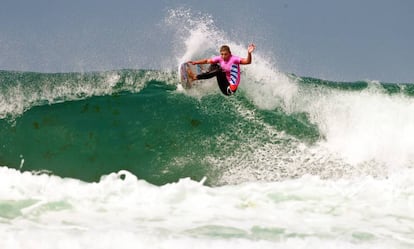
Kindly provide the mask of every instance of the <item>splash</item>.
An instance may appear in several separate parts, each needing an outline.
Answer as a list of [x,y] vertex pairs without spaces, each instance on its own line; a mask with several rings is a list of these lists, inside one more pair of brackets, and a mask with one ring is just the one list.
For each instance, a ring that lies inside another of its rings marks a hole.
[[220,32],[215,27],[212,16],[200,13],[197,15],[192,14],[191,10],[180,8],[179,9],[168,10],[168,15],[165,20],[166,24],[175,30],[176,40],[175,44],[177,64],[186,61],[194,59],[196,57],[207,56],[208,52],[212,52],[216,50],[217,45],[219,42]]
[[380,90],[383,88],[377,83],[370,83],[370,87],[362,91],[354,92],[333,91],[319,96],[319,98],[309,101],[305,110],[310,113],[313,119],[318,125],[327,140],[321,141],[321,145],[328,148],[332,152],[341,155],[348,163],[357,164],[373,160],[385,164],[389,167],[394,168],[412,166],[414,161],[414,141],[410,138],[414,136],[414,103],[413,99],[402,94],[390,95]]

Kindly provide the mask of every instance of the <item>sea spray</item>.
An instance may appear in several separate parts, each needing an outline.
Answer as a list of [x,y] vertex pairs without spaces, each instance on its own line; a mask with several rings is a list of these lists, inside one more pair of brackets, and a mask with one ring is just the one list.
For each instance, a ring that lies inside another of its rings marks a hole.
[[[326,147],[331,153],[339,155],[351,164],[365,163],[372,160],[391,168],[412,166],[414,161],[414,154],[409,148],[413,148],[414,144],[409,138],[414,135],[414,103],[412,98],[402,93],[392,94],[386,92],[380,84],[368,83],[366,88],[360,91],[348,91],[336,89],[320,88],[316,91],[310,90],[307,94],[304,90],[301,96],[301,109],[309,113],[312,121],[317,124],[325,139],[321,140],[321,146]],[[305,84],[304,89],[308,89]]]

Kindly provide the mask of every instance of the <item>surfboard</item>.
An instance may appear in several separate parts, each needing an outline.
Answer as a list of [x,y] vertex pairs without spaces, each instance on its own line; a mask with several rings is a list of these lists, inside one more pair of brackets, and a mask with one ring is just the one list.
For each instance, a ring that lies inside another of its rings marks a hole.
[[201,65],[197,64],[198,65],[192,65],[191,63],[183,62],[185,63],[181,63],[179,68],[180,82],[183,87],[187,89],[191,88],[193,85],[193,79],[192,81],[190,76],[189,78],[189,71],[194,74],[201,74],[199,73],[203,72],[203,68]]
[[179,69],[180,81],[181,85],[185,88],[191,88],[192,84],[190,83],[192,83],[189,78],[187,69],[189,65],[188,64],[190,63],[188,63],[184,62],[186,63],[181,63]]

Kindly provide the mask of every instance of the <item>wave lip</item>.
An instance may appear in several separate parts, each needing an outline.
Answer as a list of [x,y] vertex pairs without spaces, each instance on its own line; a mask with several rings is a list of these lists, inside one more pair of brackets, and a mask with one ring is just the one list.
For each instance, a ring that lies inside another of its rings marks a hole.
[[0,71],[0,118],[13,117],[20,115],[34,106],[44,105],[88,98],[94,96],[101,96],[115,94],[125,91],[134,92],[139,92],[146,84],[152,80],[164,81],[171,84],[174,75],[170,72],[166,72],[150,70],[112,70],[114,71],[80,73],[76,72],[70,73],[46,73],[28,72]]

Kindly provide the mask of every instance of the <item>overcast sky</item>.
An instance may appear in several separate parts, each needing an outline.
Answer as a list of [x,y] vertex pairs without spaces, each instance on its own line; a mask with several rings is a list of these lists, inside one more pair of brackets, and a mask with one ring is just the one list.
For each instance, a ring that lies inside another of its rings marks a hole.
[[215,24],[220,30],[227,33],[242,44],[254,41],[258,47],[256,52],[271,56],[280,71],[326,79],[344,81],[369,80],[379,80],[385,82],[414,82],[414,0],[270,0],[262,1],[232,0],[205,0],[201,1],[155,0],[151,1],[129,0],[2,0],[0,11],[0,70],[16,70],[50,72],[105,70],[124,68],[162,68],[161,60],[172,55],[172,31],[164,27],[164,21],[169,10],[183,7],[212,16]]

